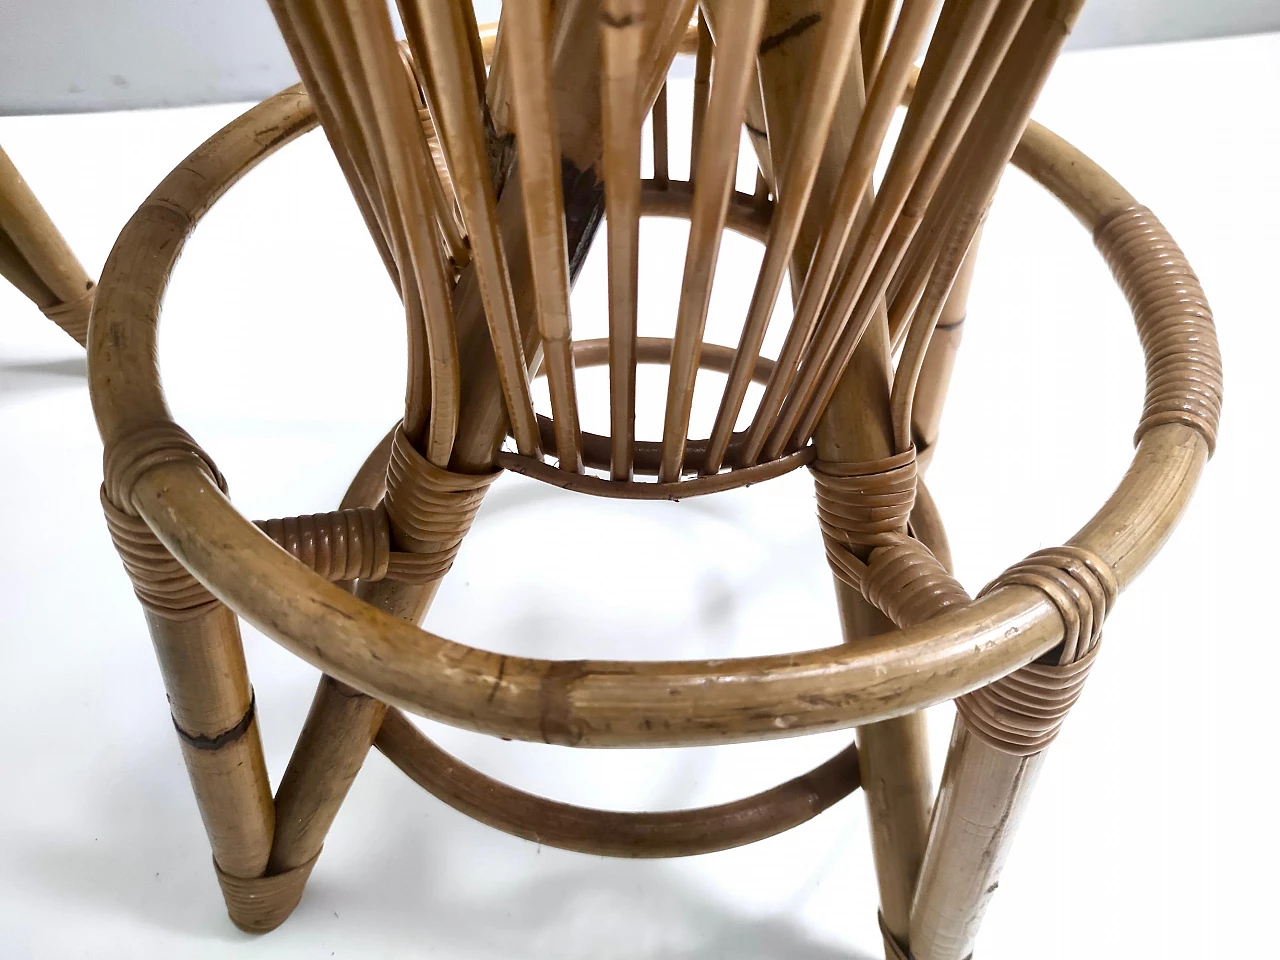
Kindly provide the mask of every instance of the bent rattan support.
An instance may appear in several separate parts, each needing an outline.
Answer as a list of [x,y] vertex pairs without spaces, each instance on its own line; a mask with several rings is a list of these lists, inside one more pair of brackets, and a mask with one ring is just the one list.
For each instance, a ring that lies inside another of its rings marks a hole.
[[749,798],[705,808],[654,813],[635,813],[587,809],[534,796],[487,777],[446,753],[416,728],[401,712],[391,709],[384,720],[376,741],[377,748],[421,787],[454,808],[499,830],[537,843],[600,856],[632,858],[667,858],[697,855],[732,848],[773,836],[807,821],[852,793],[860,784],[857,749],[852,744],[811,771]]

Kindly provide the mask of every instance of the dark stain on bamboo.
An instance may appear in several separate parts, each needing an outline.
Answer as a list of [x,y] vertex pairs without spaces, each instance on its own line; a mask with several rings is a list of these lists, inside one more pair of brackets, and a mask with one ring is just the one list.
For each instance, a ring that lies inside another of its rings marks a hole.
[[241,719],[233,726],[222,733],[212,737],[188,733],[173,719],[174,727],[181,739],[192,748],[207,751],[216,751],[229,744],[236,742],[248,731],[254,720],[256,711],[256,697],[251,696],[249,707]]
[[561,156],[561,170],[570,278],[575,280],[584,264],[599,226],[602,221],[605,201],[604,185],[594,169],[581,170],[567,157]]
[[758,48],[758,56],[762,57],[817,25],[823,19],[821,14],[815,13],[800,18],[784,29],[762,40]]

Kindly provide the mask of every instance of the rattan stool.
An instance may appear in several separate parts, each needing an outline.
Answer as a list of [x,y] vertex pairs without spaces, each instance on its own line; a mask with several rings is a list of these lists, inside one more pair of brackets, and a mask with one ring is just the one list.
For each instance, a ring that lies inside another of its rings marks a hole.
[[[102,505],[149,624],[231,919],[248,931],[272,930],[296,907],[342,800],[372,744],[436,797],[499,829],[543,843],[609,856],[678,856],[728,848],[788,830],[863,785],[869,805],[887,953],[922,960],[966,957],[1038,768],[1096,658],[1106,612],[1172,531],[1215,444],[1222,376],[1210,312],[1191,268],[1155,217],[1088,159],[1026,117],[1080,4],[1071,0],[945,2],[918,77],[912,63],[932,24],[934,2],[842,2],[741,0],[703,3],[698,25],[691,183],[669,177],[664,75],[685,40],[693,0],[507,3],[490,64],[467,2],[402,2],[408,45],[400,52],[380,2],[272,0],[305,84],[258,105],[201,146],[160,185],[123,231],[104,270],[90,332],[91,393],[105,448]],[[234,510],[215,464],[169,416],[156,367],[156,332],[167,278],[196,222],[231,184],[321,121],[405,303],[410,349],[406,416],[370,456],[336,513],[250,523]],[[769,479],[808,466],[847,638],[857,645],[735,660],[666,662],[548,661],[479,651],[417,628],[494,478],[508,469],[581,493],[643,499],[692,497]],[[1009,158],[1067,205],[1091,234],[1130,303],[1147,359],[1147,393],[1132,466],[1103,508],[1068,544],[1019,561],[973,600],[951,576],[943,527],[922,482],[958,337],[973,240]],[[426,738],[401,710],[501,737],[584,747],[712,745],[856,727],[857,743],[806,775],[735,804],[663,814],[592,811],[528,795],[464,766]],[[326,673],[276,796],[270,794],[236,615]],[[644,215],[688,218],[689,244],[673,338],[636,336],[638,220]],[[765,254],[737,348],[702,343],[711,279],[725,228],[761,239]],[[573,342],[567,293],[603,215],[607,216],[610,337]],[[670,370],[662,440],[634,437],[636,364]],[[953,698],[959,710],[942,787],[933,800],[920,709]],[[574,369],[599,363],[610,366],[610,434],[581,431]],[[692,389],[700,367],[728,374],[711,436],[688,439]],[[779,356],[759,356],[769,317],[789,273],[797,303]],[[745,123],[757,149],[761,183],[753,196],[734,192],[738,134]],[[878,191],[869,186],[893,113],[905,97],[910,107]],[[653,115],[654,176],[641,178],[641,122]],[[530,373],[547,376],[553,417],[534,413]],[[765,387],[747,430],[734,431],[751,380]]]

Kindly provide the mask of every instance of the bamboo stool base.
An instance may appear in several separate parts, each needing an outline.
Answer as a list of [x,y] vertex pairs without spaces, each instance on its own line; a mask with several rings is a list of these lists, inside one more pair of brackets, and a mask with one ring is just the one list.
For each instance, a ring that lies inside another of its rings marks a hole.
[[[856,462],[824,456],[824,440],[764,456],[756,466],[687,478],[637,445],[636,474],[651,468],[659,482],[569,472],[528,451],[498,455],[497,465],[585,493],[636,498],[691,496],[758,481],[807,464],[813,471],[828,556],[852,617],[874,614],[885,632],[850,648],[741,660],[676,663],[547,662],[475,651],[415,629],[496,472],[468,473],[434,465],[398,426],[371,455],[337,513],[248,524],[225,501],[225,482],[197,444],[168,418],[152,361],[163,284],[186,236],[217,197],[257,162],[317,124],[310,100],[296,88],[258,106],[206,143],[164,182],[121,235],[98,292],[90,343],[92,393],[106,449],[103,501],[113,535],[145,608],[230,915],[251,933],[274,929],[296,908],[336,811],[371,745],[444,802],[508,833],[575,850],[613,856],[682,856],[748,843],[800,824],[872,779],[863,766],[925,705],[959,697],[958,739],[999,756],[1009,768],[1033,764],[1053,739],[1097,653],[1103,619],[1118,593],[1157,550],[1185,506],[1214,442],[1221,386],[1211,320],[1189,266],[1153,217],[1087,159],[1032,123],[1013,160],[1061,198],[1091,231],[1130,301],[1148,357],[1148,394],[1133,468],[1104,508],[1067,546],[1042,552],[1014,566],[973,602],[948,574],[942,524],[919,480],[915,449]],[[574,808],[523,793],[465,767],[422,736],[400,710],[409,710],[489,734],[581,746],[632,746],[734,742],[858,726],[863,752],[851,746],[807,775],[735,804],[664,814],[620,814]],[[890,955],[935,960],[966,955],[989,887],[1008,839],[1004,824],[972,850],[948,839],[958,820],[992,796],[950,767],[909,904],[885,905],[881,920]],[[270,797],[235,612],[326,672],[279,793]],[[639,194],[646,214],[692,216],[693,192],[649,182]],[[759,197],[729,200],[728,226],[761,237],[770,221]],[[606,468],[609,438],[584,434],[578,455],[585,468]],[[579,366],[603,361],[609,344],[593,340],[566,345]],[[674,343],[639,341],[639,362],[672,363]],[[559,423],[532,421],[544,454],[557,450]],[[700,362],[725,369],[733,357],[707,346]],[[771,362],[756,359],[752,376],[767,378]],[[963,929],[949,929],[943,916],[961,916]],[[1022,803],[1015,789],[997,802]]]

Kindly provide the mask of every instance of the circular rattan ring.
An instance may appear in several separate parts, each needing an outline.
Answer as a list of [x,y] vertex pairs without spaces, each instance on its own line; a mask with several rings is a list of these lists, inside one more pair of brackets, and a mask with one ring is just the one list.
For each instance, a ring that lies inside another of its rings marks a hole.
[[[1004,586],[969,606],[911,628],[887,633],[857,645],[751,658],[674,662],[560,661],[505,656],[448,641],[358,600],[294,561],[233,507],[207,473],[191,462],[173,459],[140,474],[131,492],[132,505],[170,551],[218,597],[270,637],[320,669],[390,704],[454,725],[509,738],[594,747],[687,745],[737,742],[852,726],[907,713],[977,688],[1040,656],[1063,640],[1061,614],[1041,591],[1021,585]],[[155,364],[158,318],[166,282],[192,228],[221,194],[263,158],[317,124],[311,102],[295,87],[253,108],[202,145],[163,181],[123,230],[104,269],[90,332],[91,392],[99,428],[107,448],[141,425],[170,420]],[[1122,588],[1149,561],[1177,523],[1208,456],[1205,430],[1162,409],[1141,435],[1131,467],[1099,513],[1071,540],[1111,566]],[[1046,130],[1031,124],[1014,161],[1061,199],[1099,237],[1110,222],[1137,207],[1133,198],[1092,162]],[[1150,310],[1138,328],[1146,347],[1168,335],[1177,318]],[[1149,350],[1148,369],[1165,397],[1174,371]],[[1217,346],[1204,343],[1204,358],[1188,380],[1213,372]],[[1131,260],[1110,258],[1123,288]]]
[[[588,474],[573,473],[550,466],[540,459],[503,451],[496,457],[498,466],[565,489],[610,498],[660,500],[678,500],[748,485],[777,477],[812,462],[816,452],[812,444],[779,458],[735,470],[673,482],[618,483]],[[581,431],[582,457],[587,466],[604,471],[609,470],[609,437]],[[669,364],[674,342],[668,338],[643,337],[636,340],[638,364]],[[580,369],[608,363],[608,338],[573,343],[575,365]],[[734,349],[714,343],[702,343],[699,368],[726,373],[732,364]],[[635,441],[635,473],[656,475],[661,455],[661,442]],[[696,469],[704,459],[709,440],[687,441],[685,466]],[[544,450],[555,451],[554,422],[539,413],[538,422]],[[773,360],[759,355],[752,371],[752,381],[765,384],[775,365]],[[655,216],[674,216],[667,204]],[[744,437],[735,433],[730,449]]]

